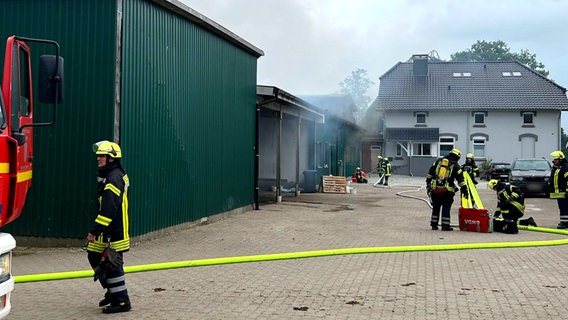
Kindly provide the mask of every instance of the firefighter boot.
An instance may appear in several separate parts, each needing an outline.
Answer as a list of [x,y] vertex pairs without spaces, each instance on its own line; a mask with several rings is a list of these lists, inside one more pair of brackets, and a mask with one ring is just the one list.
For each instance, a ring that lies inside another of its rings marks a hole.
[[453,228],[451,226],[447,225],[442,225],[442,231],[453,231]]
[[519,225],[526,226],[530,226],[537,227],[537,225],[535,221],[531,216],[530,218],[526,219],[519,220],[518,223]]
[[130,311],[131,309],[131,305],[129,301],[125,301],[123,302],[113,303],[112,302],[110,306],[105,307],[102,312],[106,314],[117,313]]
[[438,230],[438,228],[437,224],[431,224],[431,229],[434,230]]
[[557,229],[568,229],[568,222],[561,222],[557,225]]
[[102,300],[99,301],[99,307],[103,307],[109,305],[111,303],[111,299],[109,293],[107,292]]

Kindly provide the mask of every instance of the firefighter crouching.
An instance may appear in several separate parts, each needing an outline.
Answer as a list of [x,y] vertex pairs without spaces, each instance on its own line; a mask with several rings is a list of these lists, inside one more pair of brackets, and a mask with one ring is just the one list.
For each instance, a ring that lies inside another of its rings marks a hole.
[[526,206],[524,195],[519,188],[513,185],[505,183],[496,179],[493,179],[488,182],[488,188],[496,191],[497,199],[497,207],[493,215],[494,231],[509,233],[517,233],[518,229],[515,225],[532,226],[537,227],[536,223],[532,217],[525,219],[520,219],[524,214]]
[[97,195],[98,213],[93,227],[89,232],[87,238],[88,242],[87,247],[89,263],[95,271],[95,281],[99,280],[103,288],[107,290],[104,297],[99,303],[99,307],[105,307],[102,313],[113,313],[129,311],[131,306],[125,282],[125,276],[123,265],[122,254],[130,249],[128,205],[127,195],[129,184],[129,179],[120,161],[122,156],[120,147],[115,142],[101,141],[93,145],[93,151],[97,154],[98,170],[98,188]]
[[357,166],[356,171],[352,176],[352,180],[353,182],[362,183],[366,183],[368,182],[366,173],[359,167],[358,168]]
[[452,231],[453,229],[450,225],[450,214],[451,208],[457,188],[454,181],[457,181],[462,194],[467,192],[466,182],[464,180],[461,168],[458,162],[461,156],[461,152],[457,149],[452,149],[448,155],[435,161],[429,170],[426,179],[426,184],[427,192],[431,199],[432,207],[431,226],[432,230],[438,230],[438,225],[441,211],[442,231]]

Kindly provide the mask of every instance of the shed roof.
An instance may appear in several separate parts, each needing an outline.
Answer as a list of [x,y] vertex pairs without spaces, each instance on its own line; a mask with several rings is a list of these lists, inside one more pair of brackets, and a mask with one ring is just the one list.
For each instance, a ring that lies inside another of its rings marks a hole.
[[151,0],[154,2],[166,8],[171,11],[184,17],[206,29],[251,53],[257,57],[263,56],[264,52],[260,49],[256,47],[229,30],[195,10],[176,0]]
[[257,93],[258,101],[257,106],[280,111],[284,113],[309,119],[321,124],[325,123],[325,115],[315,106],[275,86],[257,85]]
[[400,62],[380,77],[380,85],[378,98],[375,102],[375,106],[382,109],[419,110],[445,109],[450,110],[495,109],[568,110],[568,100],[566,96],[566,89],[531,69],[517,62],[437,62],[429,61],[427,65],[426,76],[414,76],[413,62]]

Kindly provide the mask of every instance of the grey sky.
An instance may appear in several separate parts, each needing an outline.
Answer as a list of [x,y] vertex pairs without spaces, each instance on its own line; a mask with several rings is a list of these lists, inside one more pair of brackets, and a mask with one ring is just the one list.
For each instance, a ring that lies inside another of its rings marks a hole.
[[[514,53],[526,48],[542,62],[550,73],[549,78],[564,87],[568,87],[568,42],[565,34],[568,29],[568,1],[554,0],[525,1],[511,0],[479,0],[475,1],[435,0],[199,0],[182,0],[183,3],[228,29],[265,52],[258,62],[258,83],[276,86],[296,95],[336,93],[340,90],[339,83],[358,68],[366,69],[369,77],[375,84],[368,93],[373,99],[378,93],[379,77],[400,61],[405,61],[413,54],[437,51],[441,59],[448,59],[452,53],[470,48],[478,40],[494,41],[503,40]],[[563,127],[568,122],[568,117],[563,116]]]

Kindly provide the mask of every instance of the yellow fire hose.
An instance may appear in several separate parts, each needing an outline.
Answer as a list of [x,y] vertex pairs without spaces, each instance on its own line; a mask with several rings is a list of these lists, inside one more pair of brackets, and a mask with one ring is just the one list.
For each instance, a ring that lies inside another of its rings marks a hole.
[[[568,244],[568,238],[564,239],[536,241],[515,242],[476,243],[462,244],[430,245],[381,247],[350,248],[285,253],[230,257],[180,261],[130,266],[124,267],[125,273],[130,273],[180,268],[241,263],[306,258],[353,254],[406,252],[429,251],[464,250],[469,249],[487,249],[506,248],[529,247],[563,245]],[[95,274],[92,270],[61,272],[15,276],[15,283],[21,283],[69,279],[91,277]],[[518,226],[519,229],[568,235],[568,231],[546,228],[523,226]]]

